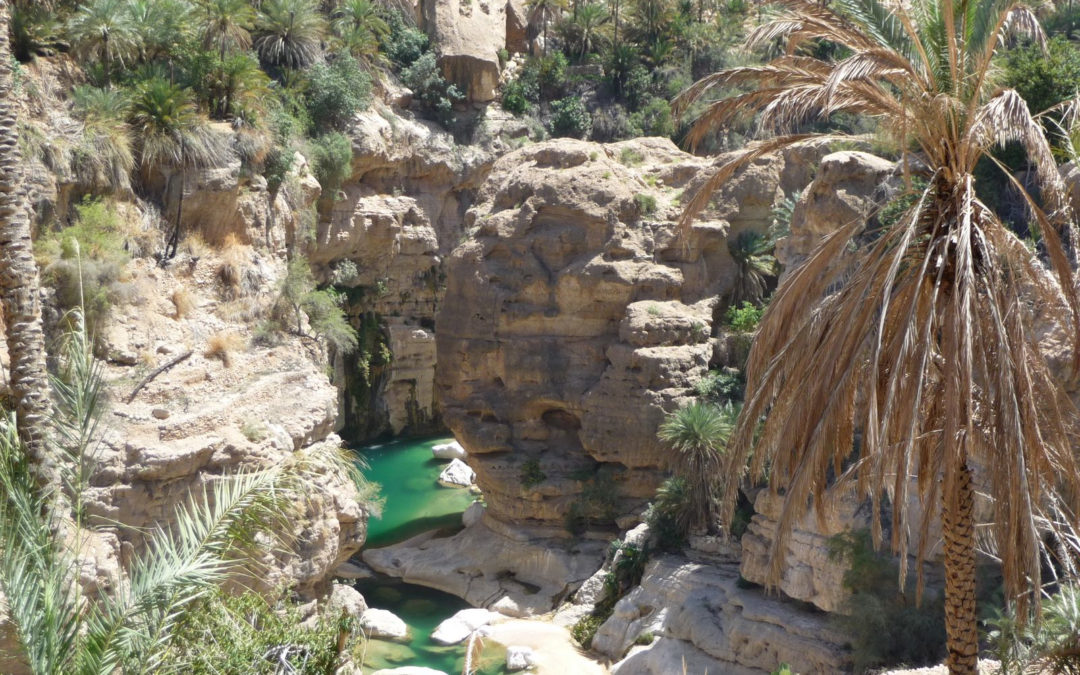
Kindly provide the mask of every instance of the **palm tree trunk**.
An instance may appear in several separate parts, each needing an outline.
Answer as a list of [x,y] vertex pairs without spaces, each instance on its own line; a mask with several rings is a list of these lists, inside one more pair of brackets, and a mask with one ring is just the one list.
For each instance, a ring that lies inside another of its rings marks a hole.
[[0,2],[0,299],[6,323],[6,339],[10,360],[10,378],[17,429],[40,486],[44,488],[60,488],[59,475],[47,449],[47,424],[51,409],[49,384],[45,362],[45,342],[41,314],[38,268],[33,253],[27,199],[23,188],[22,159],[18,143],[16,113],[11,103],[13,80],[8,32],[9,18],[7,2]]
[[977,674],[978,644],[976,605],[976,563],[974,529],[974,493],[971,471],[966,462],[956,472],[956,476],[944,486],[943,524],[945,580],[945,608],[948,658],[947,663],[950,675]]

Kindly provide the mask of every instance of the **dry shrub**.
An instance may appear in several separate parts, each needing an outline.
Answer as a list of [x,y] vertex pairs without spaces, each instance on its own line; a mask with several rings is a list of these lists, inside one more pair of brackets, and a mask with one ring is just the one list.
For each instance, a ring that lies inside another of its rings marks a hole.
[[220,359],[226,368],[232,366],[232,354],[244,347],[244,339],[232,331],[226,331],[215,334],[209,338],[204,356],[209,359],[214,358]]
[[180,246],[181,252],[194,259],[199,259],[207,256],[210,252],[210,247],[202,236],[196,232],[192,232],[186,235]]
[[250,275],[251,247],[241,243],[234,234],[229,234],[226,238],[221,251],[221,262],[217,273],[218,279],[222,286],[223,296],[229,301],[245,295],[246,286],[251,285],[244,283]]
[[174,290],[171,296],[171,300],[175,309],[174,318],[179,321],[191,313],[195,308],[195,298],[185,287],[181,286]]
[[224,321],[245,323],[249,323],[263,317],[268,312],[267,301],[249,297],[243,297],[221,303],[217,306],[215,314]]

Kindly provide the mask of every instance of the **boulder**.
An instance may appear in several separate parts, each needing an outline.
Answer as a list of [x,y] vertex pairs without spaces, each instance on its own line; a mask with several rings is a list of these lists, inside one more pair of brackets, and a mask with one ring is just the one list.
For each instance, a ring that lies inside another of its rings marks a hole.
[[[828,616],[764,594],[759,588],[740,588],[738,568],[733,565],[692,563],[683,558],[664,555],[648,563],[640,585],[617,602],[611,617],[598,629],[591,648],[617,661],[611,672],[638,675],[666,675],[685,659],[688,673],[732,673],[738,675],[763,675],[771,672],[782,662],[797,664],[800,672],[845,672],[850,665],[844,637],[831,628]],[[649,645],[632,648],[639,637],[650,633],[655,637]]]
[[441,622],[431,636],[432,641],[442,645],[452,645],[462,643],[476,630],[502,618],[501,614],[480,608],[470,608],[458,612],[451,617]]
[[331,617],[339,616],[344,612],[348,617],[361,617],[367,609],[367,605],[363,596],[352,586],[334,583],[327,600],[327,611]]
[[440,474],[438,478],[439,484],[448,487],[468,487],[474,483],[476,478],[476,474],[466,463],[459,459],[454,459]]
[[445,78],[459,87],[469,101],[486,102],[495,99],[500,74],[499,50],[506,48],[507,28],[507,5],[503,3],[475,0],[422,0],[420,7],[423,28],[431,38],[439,55],[439,64]]
[[462,446],[456,441],[434,445],[432,448],[432,452],[435,459],[444,460],[451,460],[455,459],[462,460],[466,460],[467,454]]
[[506,665],[506,669],[511,672],[514,672],[531,668],[535,666],[535,653],[531,648],[522,646],[507,646]]
[[369,608],[364,611],[360,618],[360,626],[369,638],[383,639],[398,642],[408,642],[410,638],[408,626],[404,621],[388,610]]

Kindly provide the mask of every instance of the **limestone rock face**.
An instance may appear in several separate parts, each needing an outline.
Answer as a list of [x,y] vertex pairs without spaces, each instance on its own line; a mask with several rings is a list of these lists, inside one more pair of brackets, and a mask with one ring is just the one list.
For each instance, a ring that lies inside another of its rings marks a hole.
[[[825,528],[820,527],[814,514],[810,514],[794,527],[788,539],[782,575],[776,587],[789,597],[811,603],[825,611],[834,612],[840,610],[848,594],[843,585],[843,577],[848,567],[845,561],[832,559],[829,555],[829,538],[848,530],[859,530],[869,527],[869,505],[860,506],[853,500],[843,500],[826,517]],[[762,585],[767,583],[770,563],[769,553],[783,505],[783,498],[772,494],[770,490],[760,490],[754,503],[756,512],[741,540],[742,550],[741,574],[746,580]]]
[[861,151],[843,151],[830,154],[821,159],[817,174],[792,213],[791,234],[778,242],[776,252],[778,260],[788,271],[808,257],[823,237],[841,227],[856,220],[865,221],[879,206],[884,204],[895,187],[892,180],[896,169],[895,163]]
[[735,272],[726,237],[738,228],[767,228],[772,207],[797,180],[809,180],[810,159],[824,152],[815,145],[752,165],[727,184],[713,211],[678,241],[675,226],[681,190],[700,179],[704,162],[659,139],[639,139],[607,146],[560,139],[531,146],[498,159],[467,217],[471,237],[451,254],[447,270],[448,289],[438,317],[436,386],[446,422],[467,451],[492,516],[503,521],[561,526],[570,514],[601,522],[593,495],[601,491],[614,505],[606,518],[632,513],[654,494],[665,453],[655,435],[664,415],[685,401],[693,384],[705,373],[714,349],[714,302],[733,284]]
[[508,23],[506,2],[488,0],[424,0],[419,4],[423,28],[438,47],[440,66],[447,81],[457,85],[470,101],[483,102],[494,100],[499,80],[500,65],[497,52],[507,46]]
[[345,383],[339,405],[349,439],[364,440],[385,433],[424,433],[440,428],[440,415],[434,391],[435,347],[434,318],[445,287],[444,257],[462,236],[463,214],[491,161],[487,150],[456,146],[451,136],[434,125],[397,115],[393,110],[378,103],[375,108],[358,116],[352,129],[353,151],[352,174],[337,194],[337,199],[323,211],[307,253],[316,277],[348,289],[349,312],[364,341],[359,354],[335,360],[338,380]]
[[[827,616],[802,610],[788,602],[766,596],[757,589],[741,589],[738,585],[738,570],[733,566],[690,563],[683,559],[665,555],[648,564],[641,584],[618,602],[611,617],[597,631],[592,648],[616,661],[611,672],[638,675],[666,675],[685,660],[687,673],[709,672],[754,675],[771,672],[781,663],[797,663],[801,672],[844,672],[847,665],[843,637],[831,630]],[[646,646],[633,646],[638,637],[649,632],[656,638]]]

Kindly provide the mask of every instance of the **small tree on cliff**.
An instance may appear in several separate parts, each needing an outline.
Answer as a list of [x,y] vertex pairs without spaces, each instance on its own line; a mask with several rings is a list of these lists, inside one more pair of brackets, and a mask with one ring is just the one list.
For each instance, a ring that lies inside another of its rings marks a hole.
[[[708,105],[688,138],[694,143],[711,129],[744,116],[757,115],[762,126],[782,134],[747,148],[719,169],[691,199],[683,223],[707,204],[712,191],[748,161],[815,136],[786,131],[807,118],[846,113],[876,117],[904,149],[914,148],[927,183],[905,215],[886,230],[858,237],[863,223],[842,224],[779,289],[764,317],[748,361],[746,402],[726,457],[724,514],[732,514],[737,485],[749,457],[757,476],[769,465],[773,489],[784,489],[786,498],[772,550],[773,578],[778,576],[788,533],[811,504],[822,514],[830,480],[872,500],[874,543],[881,539],[878,505],[886,494],[893,504],[891,545],[900,554],[903,577],[912,540],[921,559],[934,509],[927,508],[920,523],[907,522],[912,476],[924,504],[940,503],[944,538],[948,664],[951,673],[976,673],[978,647],[975,600],[974,468],[979,467],[994,509],[992,527],[1008,596],[1022,606],[1040,580],[1040,531],[1059,495],[1080,496],[1080,473],[1071,447],[1078,417],[1059,381],[1048,367],[1034,322],[1064,323],[1075,356],[1080,328],[1074,277],[1066,247],[1074,244],[1072,218],[1058,171],[1041,127],[1019,94],[992,84],[992,58],[1005,37],[1019,33],[1039,42],[1044,36],[1035,15],[1017,0],[840,0],[827,6],[813,0],[780,0],[781,13],[748,36],[750,46],[786,41],[785,54],[764,65],[732,68],[701,79],[678,98],[680,110],[714,88],[722,94]],[[1049,255],[1050,272],[974,193],[974,165],[996,144],[1010,141],[1024,145],[1042,186],[1042,209],[1024,193]],[[843,46],[849,55],[836,62],[815,58],[799,47],[820,40]],[[1075,508],[1057,510],[1075,525]],[[861,429],[861,442],[853,454],[855,429]]]

